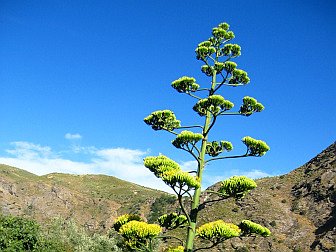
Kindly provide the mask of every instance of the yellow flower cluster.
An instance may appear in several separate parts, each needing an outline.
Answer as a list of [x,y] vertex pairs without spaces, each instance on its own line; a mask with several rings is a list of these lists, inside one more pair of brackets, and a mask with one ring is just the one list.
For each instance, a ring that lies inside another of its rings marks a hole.
[[180,121],[176,119],[175,115],[172,111],[168,110],[160,110],[158,111],[152,112],[150,115],[145,118],[144,117],[144,122],[148,125],[152,126],[152,129],[157,130],[169,130],[167,131],[173,130],[180,127]]
[[247,146],[248,150],[248,154],[252,156],[257,156],[259,157],[265,155],[266,152],[270,150],[270,148],[264,141],[255,139],[251,137],[247,136],[243,138],[242,137],[242,142]]
[[183,131],[179,134],[177,135],[176,139],[172,141],[172,144],[177,148],[182,148],[186,147],[189,143],[193,145],[194,145],[203,138],[203,135],[199,133],[195,133],[190,131],[184,130],[186,131]]
[[240,228],[236,225],[231,223],[227,223],[222,220],[218,220],[213,222],[207,223],[201,226],[197,229],[197,233],[199,237],[205,239],[213,241],[216,241],[228,239],[233,237],[237,237],[239,236],[241,232]]
[[149,223],[134,220],[125,224],[121,227],[119,231],[124,237],[134,239],[134,238],[145,239],[152,238],[158,235],[162,232],[162,228],[159,225],[155,224],[147,224]]
[[241,198],[247,193],[251,190],[257,187],[257,185],[254,180],[251,179],[245,176],[234,176],[230,178],[223,181],[222,180],[221,186],[219,190],[219,192],[226,196],[230,197]]
[[137,215],[131,214],[125,214],[120,216],[119,216],[115,222],[113,226],[116,231],[119,232],[119,231],[121,227],[122,226],[127,223],[133,220],[141,221],[141,217]]
[[243,220],[240,225],[239,225],[242,230],[244,234],[253,234],[251,233],[262,235],[260,236],[267,237],[271,235],[271,234],[270,230],[268,228],[264,227],[261,225],[253,222],[249,220]]
[[166,184],[172,187],[179,185],[180,187],[187,186],[190,188],[196,188],[200,187],[200,183],[197,177],[193,176],[187,172],[182,171],[179,165],[175,162],[167,157],[163,155],[156,156],[158,157],[151,156],[144,158],[144,165],[158,177],[162,179]]

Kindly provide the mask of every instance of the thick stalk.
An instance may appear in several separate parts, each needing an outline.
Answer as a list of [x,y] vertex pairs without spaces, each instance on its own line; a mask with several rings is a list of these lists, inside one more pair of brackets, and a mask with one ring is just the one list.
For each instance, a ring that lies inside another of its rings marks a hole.
[[[194,240],[196,233],[197,216],[199,211],[200,200],[201,190],[201,186],[196,189],[193,196],[190,215],[190,220],[191,218],[190,224],[188,228],[187,238],[185,252],[193,252]],[[208,110],[207,112],[203,129],[203,136],[199,158],[197,175],[201,184],[202,180],[203,172],[205,164],[205,155],[207,140],[208,138],[209,128],[211,124],[212,115]],[[212,78],[212,86],[210,92],[209,90],[209,95],[213,94],[216,84],[216,72],[214,71]]]

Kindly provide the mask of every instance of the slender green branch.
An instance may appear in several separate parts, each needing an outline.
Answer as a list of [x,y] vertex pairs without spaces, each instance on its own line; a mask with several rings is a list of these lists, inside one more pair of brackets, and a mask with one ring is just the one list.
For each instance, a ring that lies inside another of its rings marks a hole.
[[207,88],[201,88],[197,90],[194,92],[203,91],[209,91],[209,89]]
[[188,95],[199,100],[203,99],[199,97],[190,93],[189,91],[188,93],[185,94],[189,94]]
[[243,155],[230,156],[222,157],[220,157],[212,158],[208,160],[205,161],[205,163],[208,163],[215,160],[228,159],[238,158],[247,157],[251,155],[247,155],[249,154],[247,153]]
[[231,84],[223,83],[223,85],[227,86],[231,86],[235,87],[240,86],[244,86],[247,84]]
[[198,163],[199,161],[199,159],[194,153],[187,149],[181,148],[180,149],[185,151],[191,154]]
[[224,112],[226,111],[222,112],[218,115],[243,115],[241,113],[237,112]]
[[178,129],[195,128],[199,128],[203,129],[203,126],[199,125],[193,125],[191,126],[180,126]]
[[210,190],[206,190],[205,193],[209,193],[218,195],[222,197],[226,197],[226,195],[222,194],[222,193]]
[[213,119],[207,131],[206,132],[207,135],[211,129],[214,125],[216,121],[217,118],[218,117],[213,114]]
[[[193,150],[194,150],[194,148],[199,156],[199,151],[196,145],[194,144],[192,144],[192,148],[189,147],[189,145],[187,145],[188,149],[190,152],[190,153],[194,153]],[[198,158],[196,155],[194,156]]]
[[225,78],[221,72],[221,76],[223,77],[223,81],[215,88],[214,92],[215,92],[222,87],[222,86],[226,81],[228,76],[228,72],[227,71]]
[[179,192],[176,191],[174,187],[173,189],[175,193],[176,193],[178,197],[178,201],[180,206],[183,213],[186,217],[188,221],[188,222],[190,226],[191,220],[191,219],[189,215],[186,210],[182,201],[182,197],[181,193],[182,187],[180,187],[179,190]]

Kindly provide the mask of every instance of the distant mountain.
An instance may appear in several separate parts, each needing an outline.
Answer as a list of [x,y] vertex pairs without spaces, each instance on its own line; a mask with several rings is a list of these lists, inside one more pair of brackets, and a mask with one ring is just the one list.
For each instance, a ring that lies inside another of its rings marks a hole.
[[[273,232],[269,238],[251,237],[242,239],[236,238],[207,251],[235,251],[246,252],[269,251],[284,252],[325,251],[336,251],[336,142],[328,148],[304,165],[286,175],[261,179],[257,180],[258,187],[243,199],[237,202],[233,200],[222,201],[207,192],[219,187],[220,183],[213,185],[203,193],[202,201],[212,201],[200,213],[200,224],[220,219],[230,222],[237,223],[244,219],[250,219],[267,227]],[[75,219],[79,223],[94,231],[105,231],[110,228],[116,216],[125,213],[139,213],[152,222],[168,208],[175,209],[175,205],[172,196],[166,193],[144,187],[109,176],[99,175],[84,175],[52,174],[44,176],[38,176],[16,168],[0,164],[0,213],[29,216],[43,223],[56,216]],[[177,236],[185,235],[177,232]]]
[[[328,148],[304,165],[286,175],[261,179],[257,180],[258,187],[242,200],[237,203],[233,201],[217,202],[204,209],[201,216],[203,222],[221,218],[225,220],[237,223],[246,218],[264,225],[272,231],[272,236],[268,238],[249,238],[241,240],[237,239],[226,245],[226,248],[219,246],[220,251],[274,251],[285,252],[294,251],[298,252],[309,251],[336,251],[336,143],[334,143]],[[214,190],[219,187],[220,182],[208,189]],[[212,197],[205,193],[203,198],[212,199],[217,199]]]
[[120,215],[126,213],[138,213],[145,217],[150,218],[154,213],[150,210],[159,203],[165,208],[169,201],[172,201],[172,196],[166,193],[134,184],[111,176],[99,175],[74,175],[54,173],[43,176],[38,176],[20,169],[0,164],[0,213],[6,214],[21,215],[33,218],[43,223],[55,217],[72,218],[78,223],[93,231],[103,231],[110,228],[115,218]]

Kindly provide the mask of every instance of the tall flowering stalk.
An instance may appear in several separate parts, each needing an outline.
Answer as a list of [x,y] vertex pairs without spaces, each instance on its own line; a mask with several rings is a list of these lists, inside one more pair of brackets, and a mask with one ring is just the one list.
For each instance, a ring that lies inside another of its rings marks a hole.
[[[219,220],[197,227],[197,222],[200,205],[201,186],[204,169],[207,164],[216,160],[249,157],[261,157],[270,149],[266,143],[248,136],[243,137],[242,141],[246,146],[246,152],[240,155],[227,155],[233,148],[232,143],[226,140],[208,141],[209,135],[218,118],[224,116],[241,116],[248,117],[255,113],[264,110],[264,106],[254,98],[248,96],[244,97],[241,105],[237,111],[232,111],[234,104],[219,94],[223,87],[235,87],[247,85],[250,81],[247,73],[243,70],[238,68],[233,60],[241,55],[241,46],[230,42],[235,37],[227,23],[222,23],[212,29],[212,36],[207,40],[200,43],[195,50],[197,59],[203,63],[200,70],[210,79],[208,86],[201,86],[194,77],[184,76],[172,82],[171,86],[178,92],[189,96],[196,100],[193,110],[204,119],[203,125],[182,126],[180,122],[172,111],[168,110],[155,111],[145,118],[144,122],[155,130],[163,130],[173,134],[175,138],[172,142],[173,146],[189,153],[197,161],[197,167],[192,171],[187,172],[182,170],[178,163],[163,155],[146,157],[143,164],[157,177],[163,180],[176,194],[181,210],[181,215],[175,214],[167,221],[168,215],[164,215],[165,221],[159,221],[162,227],[171,223],[176,228],[181,226],[186,228],[187,238],[183,245],[170,251],[181,251],[183,247],[185,252],[195,251],[194,246],[195,238],[207,240],[213,243],[212,247],[230,238],[255,234],[270,236],[270,230],[252,221],[244,220],[237,225]],[[222,182],[221,186],[217,192],[213,192],[224,200],[230,197],[238,199],[243,197],[251,190],[257,186],[253,180],[243,176],[235,176]],[[190,207],[186,207],[183,197],[190,197]],[[176,226],[176,219],[184,220]],[[203,201],[202,205],[207,204]]]

